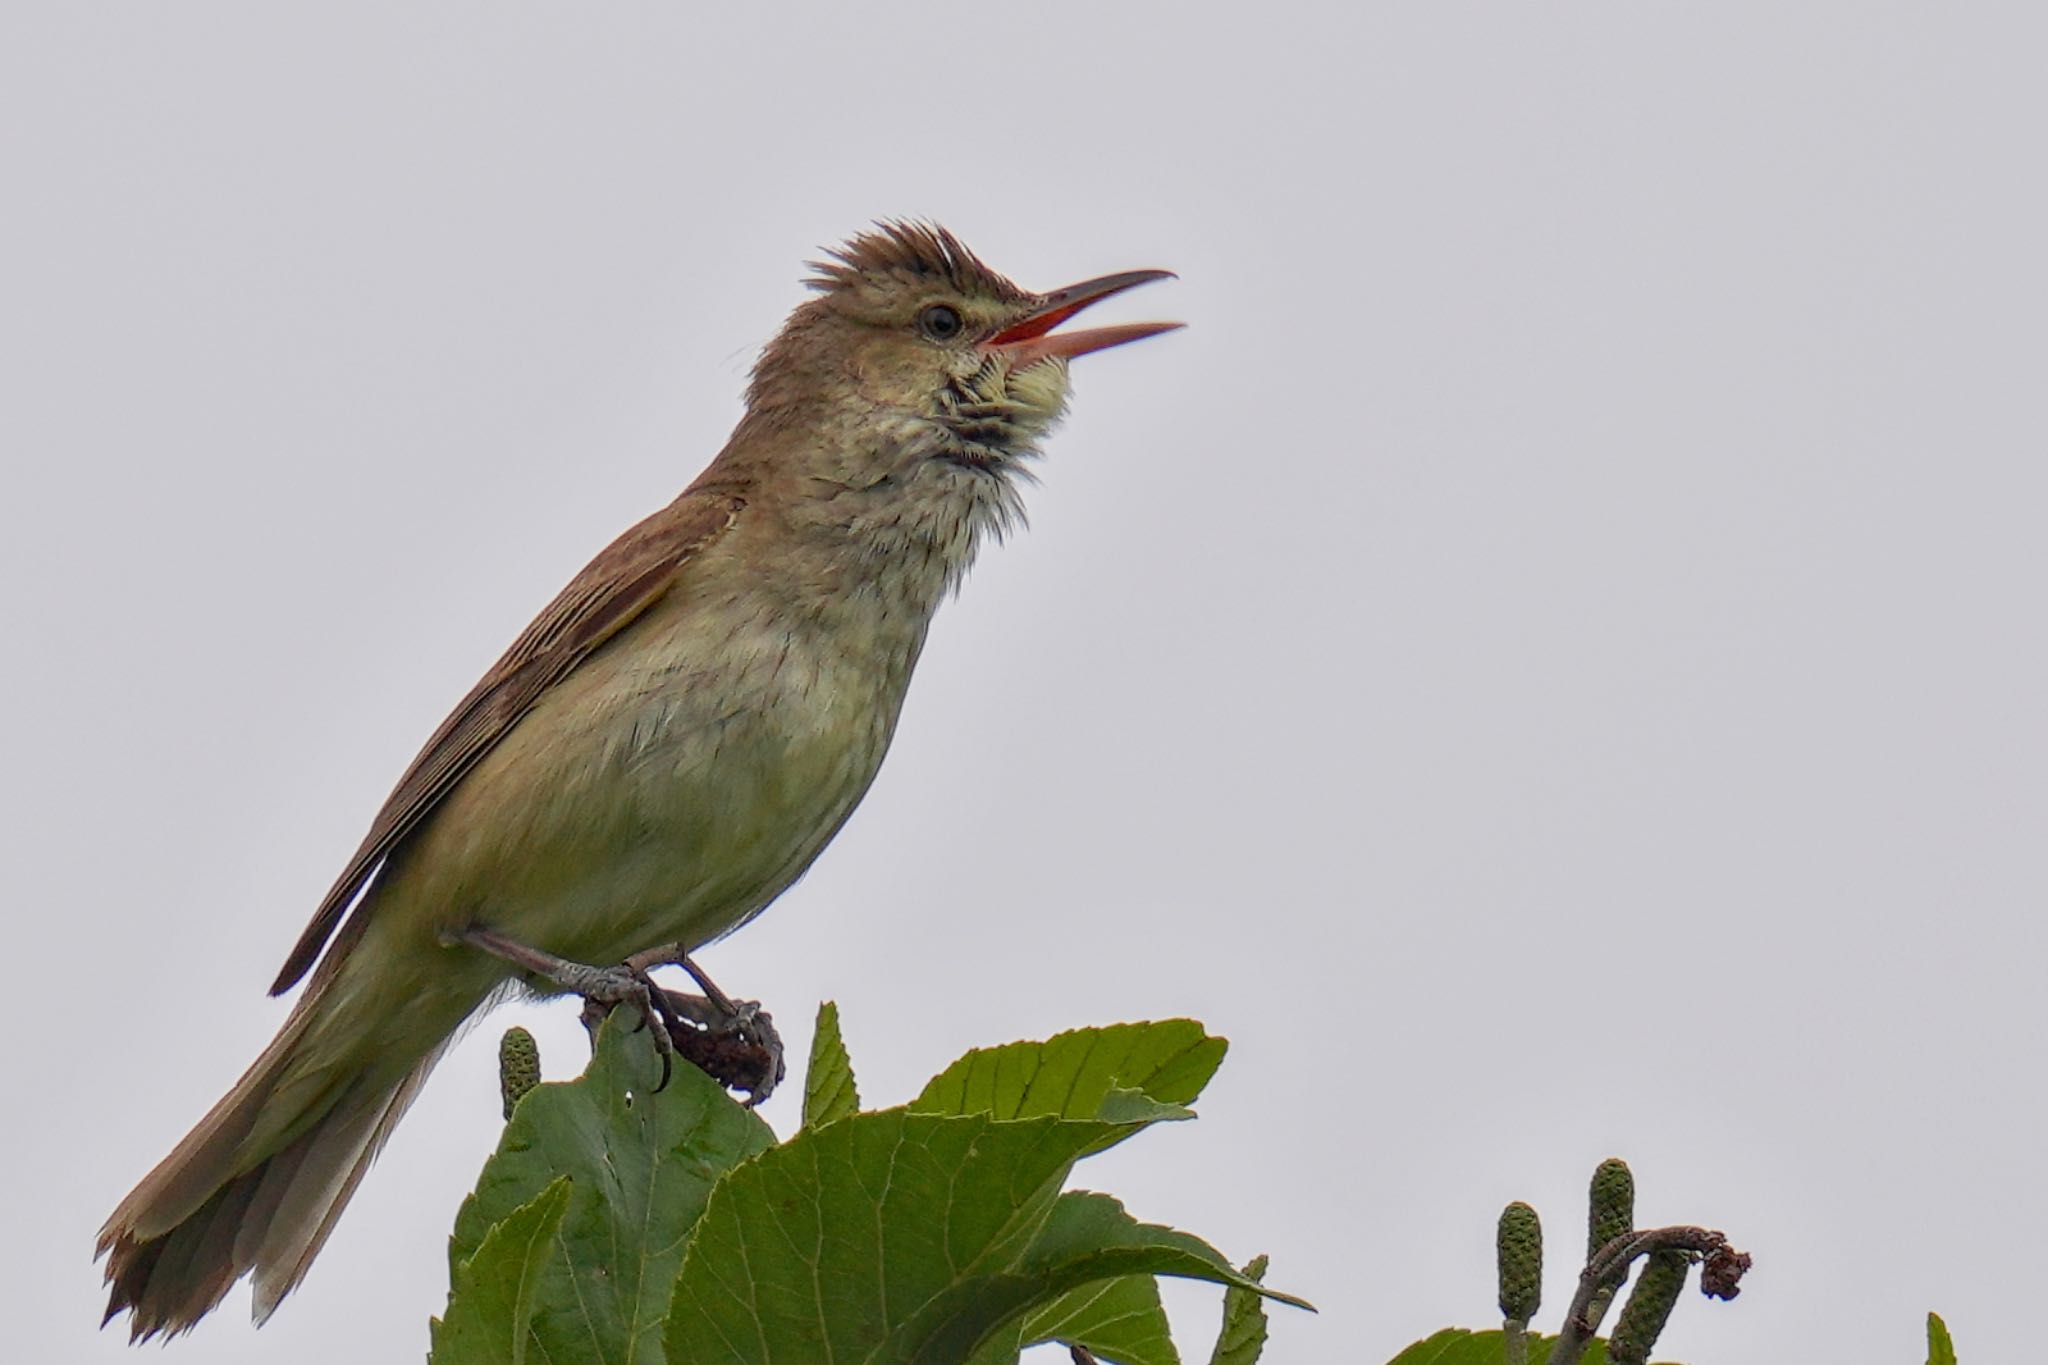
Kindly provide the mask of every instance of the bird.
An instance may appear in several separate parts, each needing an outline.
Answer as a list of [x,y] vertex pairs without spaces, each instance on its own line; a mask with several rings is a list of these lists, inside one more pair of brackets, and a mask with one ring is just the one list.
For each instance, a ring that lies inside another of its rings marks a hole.
[[509,992],[633,994],[650,949],[670,962],[750,921],[794,882],[840,829],[877,776],[936,608],[957,589],[981,547],[1020,526],[1029,467],[1067,407],[1071,360],[1182,326],[1155,321],[1056,331],[1082,309],[1171,272],[1130,270],[1039,294],[1012,284],[944,228],[924,220],[882,220],[809,264],[808,292],[752,366],[743,415],[725,446],[673,502],[622,533],[550,602],[435,731],[398,782],[286,959],[270,993],[305,985],[277,1034],[230,1090],[112,1212],[97,1238],[110,1295],[103,1325],[127,1311],[132,1341],[189,1331],[247,1275],[258,1325],[300,1284],[369,1166],[464,1023]]

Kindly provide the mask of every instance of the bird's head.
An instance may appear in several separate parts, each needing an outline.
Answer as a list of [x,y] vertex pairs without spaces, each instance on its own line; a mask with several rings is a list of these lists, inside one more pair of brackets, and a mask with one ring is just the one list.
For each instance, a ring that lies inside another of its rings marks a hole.
[[946,230],[922,223],[888,222],[832,251],[808,282],[818,296],[800,307],[759,359],[749,395],[749,409],[825,403],[825,419],[890,430],[900,442],[930,457],[983,473],[1010,474],[1060,418],[1068,395],[1068,362],[1078,356],[1173,329],[1178,323],[1135,323],[1072,331],[1053,330],[1091,304],[1141,284],[1170,277],[1169,271],[1139,270],[1101,277],[1046,293],[1030,293],[988,267]]
[[990,269],[944,229],[918,223],[884,223],[833,251],[808,282],[817,294],[795,311],[755,366],[746,417],[705,479],[743,477],[762,520],[785,528],[778,554],[811,556],[805,579],[824,585],[819,602],[884,600],[890,618],[921,624],[944,593],[959,583],[985,537],[1002,535],[1023,518],[1019,484],[1029,479],[1023,465],[1065,410],[1068,362],[1077,356],[1171,329],[1177,323],[1140,323],[1073,331],[1054,330],[1089,304],[1168,274],[1153,269],[1106,276],[1043,294],[1026,291]]

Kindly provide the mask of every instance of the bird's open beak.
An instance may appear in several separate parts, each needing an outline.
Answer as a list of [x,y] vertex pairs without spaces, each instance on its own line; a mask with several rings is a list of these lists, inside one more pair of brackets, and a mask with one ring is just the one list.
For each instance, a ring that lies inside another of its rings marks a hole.
[[985,349],[1004,355],[1014,370],[1050,358],[1066,359],[1173,330],[1185,324],[1174,322],[1120,324],[1053,335],[1053,329],[1094,303],[1143,284],[1176,276],[1166,270],[1139,270],[1108,275],[1069,286],[1040,296],[1033,311],[984,342]]

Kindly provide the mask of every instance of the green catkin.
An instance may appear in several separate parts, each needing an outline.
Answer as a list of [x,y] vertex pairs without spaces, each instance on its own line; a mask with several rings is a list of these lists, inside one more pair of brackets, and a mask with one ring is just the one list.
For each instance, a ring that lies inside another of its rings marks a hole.
[[1506,1206],[1501,1213],[1497,1229],[1498,1301],[1503,1318],[1525,1323],[1532,1319],[1540,1306],[1542,1267],[1542,1234],[1538,1213],[1527,1203],[1516,1201]]
[[536,1040],[525,1028],[515,1026],[507,1030],[501,1038],[499,1050],[499,1069],[504,1118],[509,1121],[519,1100],[541,1082],[540,1064]]
[[1682,1291],[1692,1259],[1686,1253],[1673,1250],[1651,1252],[1617,1322],[1608,1345],[1609,1365],[1645,1365]]

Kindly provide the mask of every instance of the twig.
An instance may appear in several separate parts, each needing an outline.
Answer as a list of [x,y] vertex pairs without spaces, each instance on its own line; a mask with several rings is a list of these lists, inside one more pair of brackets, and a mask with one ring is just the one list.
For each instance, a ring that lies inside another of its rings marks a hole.
[[1612,1239],[1588,1261],[1550,1357],[1550,1365],[1577,1365],[1596,1327],[1590,1311],[1596,1294],[1617,1271],[1623,1272],[1638,1256],[1665,1249],[1689,1252],[1705,1258],[1700,1289],[1709,1296],[1730,1300],[1739,1293],[1739,1281],[1752,1262],[1749,1256],[1730,1247],[1723,1232],[1692,1226],[1675,1226],[1629,1233]]
[[1528,1353],[1526,1322],[1519,1319],[1510,1318],[1504,1319],[1503,1328],[1504,1360],[1506,1365],[1527,1365]]

